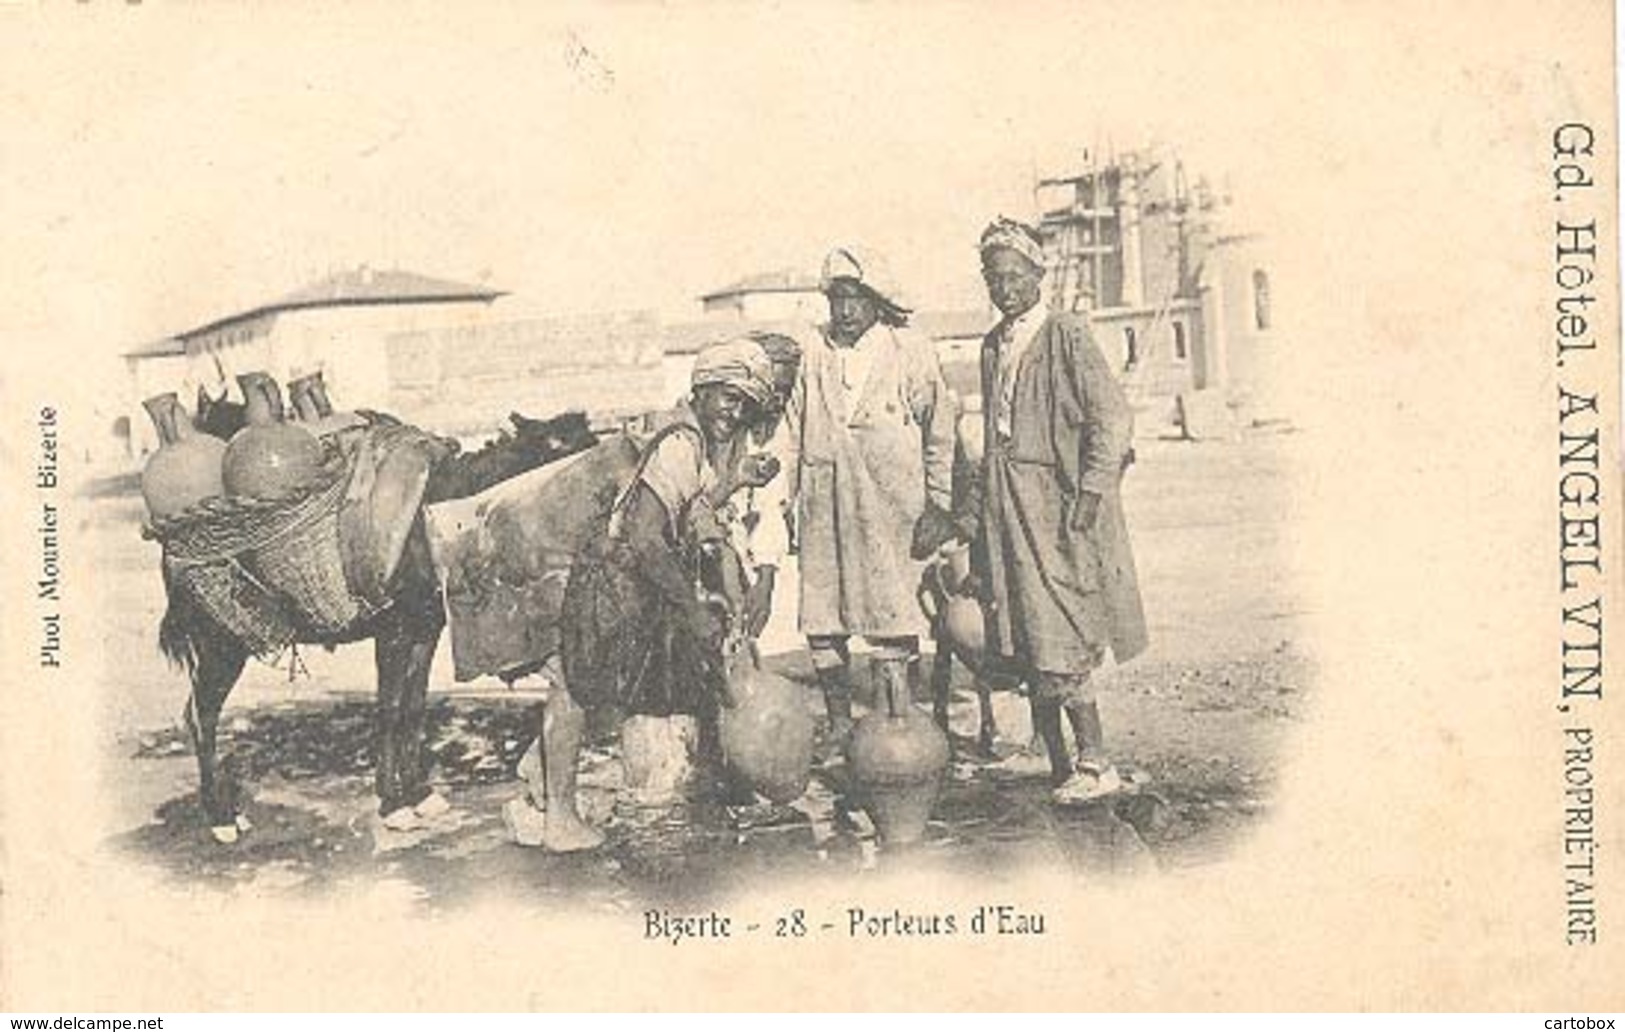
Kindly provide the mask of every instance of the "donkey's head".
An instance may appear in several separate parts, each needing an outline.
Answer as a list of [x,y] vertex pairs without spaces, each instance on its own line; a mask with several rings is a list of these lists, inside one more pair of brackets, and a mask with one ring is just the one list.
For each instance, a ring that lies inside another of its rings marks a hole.
[[247,424],[246,408],[245,404],[230,401],[223,390],[218,400],[212,397],[200,386],[193,425],[198,430],[226,441]]
[[591,429],[585,412],[572,411],[544,420],[533,419],[516,412],[509,413],[518,445],[532,453],[538,464],[544,464],[579,452],[596,445],[598,438]]
[[583,412],[571,412],[547,419],[535,419],[511,412],[512,431],[503,430],[476,452],[458,454],[438,463],[431,474],[427,497],[432,501],[471,496],[499,482],[546,464],[593,447],[599,442]]

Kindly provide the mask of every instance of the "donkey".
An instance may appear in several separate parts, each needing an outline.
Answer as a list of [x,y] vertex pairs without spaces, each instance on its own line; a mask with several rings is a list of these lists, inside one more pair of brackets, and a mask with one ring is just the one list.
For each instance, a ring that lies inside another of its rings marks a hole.
[[[429,671],[446,619],[420,510],[388,589],[384,607],[334,632],[296,626],[296,643],[330,645],[373,639],[377,676],[377,699],[374,759],[379,812],[386,826],[401,830],[444,808],[446,803],[428,788],[424,758],[426,699]],[[231,843],[250,826],[240,813],[235,780],[217,763],[216,736],[221,709],[245,667],[250,650],[165,577],[167,607],[159,629],[159,645],[166,658],[188,673],[191,689],[184,716],[199,768],[199,799],[217,842]],[[423,504],[471,495],[517,474],[592,447],[598,440],[583,413],[572,412],[544,421],[512,415],[516,431],[503,434],[479,452],[444,459],[431,470]],[[244,424],[243,405],[210,398],[200,391],[197,428],[226,439]]]

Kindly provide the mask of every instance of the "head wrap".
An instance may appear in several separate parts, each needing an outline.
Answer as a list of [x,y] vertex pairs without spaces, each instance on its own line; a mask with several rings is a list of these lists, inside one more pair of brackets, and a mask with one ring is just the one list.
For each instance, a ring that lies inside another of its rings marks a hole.
[[847,279],[857,282],[875,294],[888,305],[904,313],[911,311],[903,292],[893,277],[888,263],[882,255],[863,247],[836,247],[828,255],[823,264],[821,276],[821,290],[827,294],[836,280]]
[[746,336],[706,345],[696,356],[691,379],[692,386],[723,385],[736,388],[758,405],[766,405],[773,394],[772,364],[762,345]]
[[1046,268],[1046,261],[1041,238],[1037,230],[1026,224],[1001,216],[986,227],[980,239],[979,251],[984,258],[991,249],[1001,247],[1012,250],[1026,258],[1040,269]]

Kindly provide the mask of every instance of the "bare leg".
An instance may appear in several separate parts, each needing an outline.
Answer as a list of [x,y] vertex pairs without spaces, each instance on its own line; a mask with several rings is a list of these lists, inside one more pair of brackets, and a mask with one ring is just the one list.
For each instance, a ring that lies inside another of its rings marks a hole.
[[1064,708],[1071,726],[1080,759],[1098,760],[1104,756],[1104,736],[1097,703],[1093,700],[1085,702],[1068,702]]
[[840,754],[854,727],[852,715],[852,682],[850,670],[850,656],[846,638],[834,636],[808,637],[816,676],[825,699],[829,730],[823,744],[825,759]]
[[1049,757],[1053,779],[1058,784],[1065,782],[1072,773],[1071,764],[1060,720],[1060,703],[1056,699],[1036,697],[1032,701],[1033,722],[1036,731],[1043,742]]
[[930,687],[933,706],[933,719],[946,734],[949,730],[949,707],[953,661],[951,647],[940,627],[935,636],[936,648],[931,672]]
[[1057,802],[1065,804],[1086,802],[1116,793],[1123,787],[1122,777],[1105,754],[1103,732],[1098,707],[1093,697],[1087,674],[1067,675],[1065,682],[1054,683],[1051,695],[1066,712],[1078,752],[1076,771],[1054,793]]
[[991,687],[984,678],[977,676],[975,680],[975,686],[978,699],[979,715],[978,749],[982,756],[990,758],[994,756],[994,745],[997,734],[997,727],[991,701],[992,697]]
[[541,707],[542,799],[546,802],[541,841],[542,847],[555,852],[570,852],[594,848],[603,842],[603,835],[581,819],[577,810],[577,767],[586,724],[586,714],[570,697],[566,690],[553,690]]

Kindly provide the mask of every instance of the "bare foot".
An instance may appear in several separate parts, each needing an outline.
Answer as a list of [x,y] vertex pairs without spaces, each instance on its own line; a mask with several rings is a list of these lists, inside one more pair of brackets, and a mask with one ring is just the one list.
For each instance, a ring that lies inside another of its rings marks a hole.
[[540,843],[542,847],[552,852],[572,852],[590,850],[602,844],[604,840],[603,834],[583,821],[567,807],[553,807],[545,812]]
[[542,812],[534,807],[527,798],[520,797],[509,800],[502,809],[502,816],[510,837],[517,845],[536,847],[543,845],[543,828],[545,821]]

